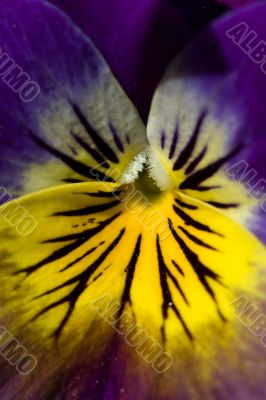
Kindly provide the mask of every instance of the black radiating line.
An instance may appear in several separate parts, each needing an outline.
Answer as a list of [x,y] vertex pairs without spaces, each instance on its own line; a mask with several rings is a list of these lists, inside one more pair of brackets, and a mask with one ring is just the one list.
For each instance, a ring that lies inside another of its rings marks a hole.
[[193,133],[184,149],[183,149],[175,162],[173,166],[173,171],[180,169],[184,166],[191,156],[195,147],[196,143],[202,127],[203,122],[207,114],[207,110],[204,110],[199,117],[197,122]]
[[174,228],[171,219],[168,220],[170,230],[174,238],[183,252],[187,260],[193,269],[202,285],[216,303],[216,298],[213,290],[207,281],[206,276],[221,284],[219,275],[218,275],[202,263],[199,259],[198,255],[191,250],[181,238],[177,233]]
[[130,292],[134,276],[136,265],[140,254],[141,246],[142,236],[140,233],[137,240],[130,260],[125,270],[127,274],[126,277],[125,285],[121,299],[121,305],[117,315],[118,319],[121,316],[126,304],[128,303],[132,306]]
[[186,276],[185,275],[183,271],[179,265],[177,264],[175,260],[171,260],[171,261],[173,265],[178,271],[182,276]]
[[106,175],[99,171],[97,171],[97,177],[95,173],[95,168],[92,172],[92,168],[85,164],[80,161],[74,159],[70,156],[54,148],[48,144],[43,141],[38,137],[31,131],[28,131],[30,135],[37,145],[38,145],[59,159],[63,162],[73,170],[81,175],[93,180],[101,180],[109,182],[115,182],[112,178]]
[[107,198],[120,196],[123,192],[123,190],[116,190],[118,191],[107,192],[103,191],[93,192],[73,192],[73,194],[85,195],[87,196],[101,198]]
[[178,129],[177,126],[174,132],[173,137],[173,138],[170,149],[168,158],[171,159],[173,158],[175,152],[178,139]]
[[61,333],[65,325],[69,319],[75,308],[75,306],[80,296],[85,290],[88,282],[93,273],[100,267],[103,262],[107,257],[114,249],[118,244],[125,232],[125,228],[123,228],[115,239],[110,245],[94,263],[90,265],[88,269],[82,273],[81,279],[80,279],[78,284],[73,290],[66,298],[69,304],[68,310],[65,316],[61,322],[58,328],[55,330],[54,335],[56,339],[59,339]]
[[113,136],[114,141],[116,145],[116,146],[120,152],[124,152],[124,148],[122,143],[118,135],[116,130],[112,124],[110,122],[109,126]]
[[94,160],[98,162],[98,163],[102,165],[100,166],[107,169],[110,168],[110,165],[97,150],[94,149],[79,136],[73,132],[71,130],[71,134],[76,141],[82,148],[86,150],[86,152],[94,158]]
[[66,216],[70,217],[75,216],[82,216],[97,213],[108,210],[114,207],[119,204],[120,204],[120,200],[114,200],[113,202],[95,205],[86,207],[81,209],[66,211],[61,212],[57,212],[51,215],[52,216]]
[[58,339],[63,329],[70,317],[74,310],[77,301],[86,288],[89,280],[93,273],[100,267],[103,262],[107,257],[114,249],[117,245],[126,231],[124,227],[119,234],[103,253],[84,271],[75,277],[67,281],[63,284],[46,292],[42,295],[53,293],[55,291],[70,285],[76,282],[79,282],[76,286],[68,295],[44,308],[33,317],[32,320],[36,320],[40,316],[52,309],[60,305],[65,303],[69,303],[68,309],[64,317],[59,326],[55,331],[53,335]]
[[223,209],[234,208],[236,208],[240,206],[240,204],[238,203],[223,203],[212,201],[207,201],[205,202],[215,207]]
[[180,294],[183,299],[188,306],[189,304],[189,303],[186,296],[183,291],[178,281],[168,268],[165,266],[166,268],[166,272],[169,277]]
[[202,160],[207,152],[208,146],[206,145],[196,158],[189,164],[185,171],[185,175],[186,173],[187,175],[193,172],[198,165]]
[[165,137],[166,139],[165,133],[163,130],[160,135],[160,145],[162,150],[164,149],[165,145]]
[[243,145],[239,145],[227,155],[206,166],[203,168],[195,172],[189,176],[183,181],[179,187],[181,188],[179,189],[188,189],[195,188],[203,182],[212,176],[227,162],[232,158],[238,154],[243,148]]
[[87,251],[81,256],[77,258],[73,261],[65,266],[65,267],[60,270],[60,272],[63,272],[71,267],[75,265],[80,261],[81,261],[86,257],[96,250],[98,247],[99,246],[95,246],[93,247]]
[[97,275],[92,280],[88,286],[92,284],[98,280],[104,273],[109,267],[110,269],[111,264],[109,265],[108,266],[104,268],[104,270]]
[[177,227],[192,241],[198,245],[199,245],[208,249],[212,250],[217,251],[217,249],[201,240],[189,232],[184,228],[181,226]]
[[47,291],[36,297],[37,298],[53,293],[56,291],[71,285],[75,283],[80,281],[85,274],[87,277],[88,271],[90,276],[93,274],[97,268],[95,270],[93,266],[99,266],[113,249],[115,243],[115,245],[119,242],[125,231],[124,227],[120,232],[119,234],[114,240],[91,265],[87,267],[84,271],[73,277],[69,279],[63,283]]
[[56,243],[69,241],[78,239],[82,236],[90,236],[89,238],[100,232],[103,229],[111,223],[118,217],[122,214],[121,213],[120,211],[109,218],[100,223],[98,226],[86,230],[78,233],[66,235],[58,237],[52,239],[48,239],[44,241],[41,242],[43,243]]
[[173,310],[190,340],[193,340],[193,337],[182,317],[179,311],[175,305],[173,301],[172,297],[167,280],[167,267],[164,260],[161,249],[159,237],[158,234],[156,240],[157,256],[159,268],[160,283],[162,291],[163,300],[162,309],[162,313],[164,322],[163,324],[162,331],[163,341],[165,341],[165,321],[168,317],[169,307]]
[[76,149],[69,145],[68,146],[74,156],[78,156],[78,153]]
[[[16,274],[24,272],[29,275],[40,268],[47,264],[51,263],[60,259],[66,256],[78,248],[82,245],[92,237],[103,230],[107,226],[115,220],[121,213],[119,213],[114,216],[108,219],[103,222],[98,226],[94,228],[89,229],[80,233],[63,237],[64,241],[69,240],[75,240],[74,242],[54,251],[50,255],[39,262],[31,266],[25,268],[16,272]],[[53,239],[47,240],[41,243],[52,243],[59,242],[63,241],[62,238],[57,238]]]
[[90,124],[80,109],[76,104],[71,104],[74,112],[81,123],[90,137],[97,147],[100,152],[110,161],[114,163],[119,163],[119,160],[117,156],[110,146],[106,143],[98,133]]
[[[86,270],[80,273],[72,278],[69,279],[63,283],[43,293],[37,297],[36,298],[42,297],[46,295],[51,294],[61,289],[80,281],[83,277],[84,275],[88,276],[87,275],[91,276],[96,270],[109,254],[120,240],[123,235],[125,231],[124,227],[120,232],[119,234],[114,240],[107,248],[90,266],[86,268]],[[96,265],[98,267],[94,269]]]
[[178,199],[175,199],[175,202],[182,207],[185,208],[192,210],[197,210],[198,208],[197,206],[186,203]]
[[176,214],[184,221],[186,225],[194,227],[196,229],[210,233],[215,234],[221,237],[223,237],[223,235],[212,230],[209,226],[198,221],[194,219],[187,214],[185,212],[174,205],[173,204],[173,208]]

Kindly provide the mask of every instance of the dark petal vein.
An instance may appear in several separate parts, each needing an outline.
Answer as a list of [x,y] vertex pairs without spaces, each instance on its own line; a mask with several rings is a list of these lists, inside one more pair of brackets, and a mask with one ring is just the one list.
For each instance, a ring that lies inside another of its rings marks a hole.
[[207,232],[223,237],[223,235],[214,231],[207,225],[195,220],[182,210],[175,205],[173,205],[173,208],[176,214],[184,221],[186,225],[194,227],[196,229]]
[[114,200],[113,202],[101,204],[90,206],[80,209],[67,211],[57,212],[51,215],[52,216],[66,216],[70,217],[75,216],[82,216],[97,213],[108,210],[114,207],[119,204],[120,204],[120,200]]
[[195,147],[196,143],[202,127],[202,125],[207,114],[207,110],[204,110],[201,114],[196,124],[194,131],[187,144],[181,152],[179,156],[175,162],[173,166],[173,170],[175,171],[182,168],[187,162],[191,156]]
[[119,160],[116,154],[112,149],[102,138],[95,129],[91,126],[89,122],[80,109],[76,104],[72,104],[72,106],[73,110],[80,122],[83,126],[90,137],[97,147],[100,152],[110,161],[114,163],[119,163]]
[[180,188],[181,189],[195,189],[197,190],[198,185],[199,185],[206,180],[212,176],[227,162],[232,158],[238,154],[243,148],[243,146],[239,145],[227,155],[221,158],[201,169],[195,172],[189,176],[181,183]]
[[37,144],[63,162],[74,171],[81,175],[93,180],[98,180],[110,182],[114,182],[114,180],[110,177],[97,170],[97,176],[96,174],[96,170],[89,166],[85,164],[54,148],[48,144],[43,141],[38,137],[30,131],[29,132],[30,135],[35,142]]

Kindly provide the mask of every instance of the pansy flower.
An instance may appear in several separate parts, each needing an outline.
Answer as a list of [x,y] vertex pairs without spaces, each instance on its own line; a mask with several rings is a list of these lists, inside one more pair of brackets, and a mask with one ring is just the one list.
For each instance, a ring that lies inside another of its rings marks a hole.
[[0,103],[1,137],[1,192],[0,223],[1,283],[0,302],[1,399],[106,399],[111,400],[156,399],[264,399],[266,394],[264,321],[265,211],[264,159],[266,122],[265,113],[266,82],[263,47],[266,5],[259,5],[226,15],[200,34],[172,63],[156,89],[146,127],[94,44],[57,9],[38,0],[5,2],[1,11],[0,36],[6,39],[0,55],[1,97]]

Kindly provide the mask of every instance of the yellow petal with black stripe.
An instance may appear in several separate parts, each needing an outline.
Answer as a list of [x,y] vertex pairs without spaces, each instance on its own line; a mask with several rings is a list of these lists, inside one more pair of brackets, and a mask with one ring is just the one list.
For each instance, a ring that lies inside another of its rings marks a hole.
[[[232,367],[241,368],[238,350],[233,345],[239,332],[245,332],[231,305],[242,294],[249,297],[255,302],[260,302],[261,268],[265,263],[265,249],[252,235],[211,206],[175,191],[153,192],[140,190],[142,183],[137,181],[136,185],[119,186],[109,183],[90,183],[70,185],[44,191],[20,199],[19,203],[37,222],[36,228],[27,236],[21,236],[14,217],[10,226],[12,208],[18,205],[14,201],[0,208],[1,298],[1,321],[41,362],[34,372],[8,393],[7,400],[20,388],[20,398],[24,400],[33,388],[39,393],[41,385],[53,377],[52,381],[42,393],[52,393],[58,375],[63,382],[70,378],[67,371],[92,359],[97,359],[103,348],[110,346],[114,354],[116,348],[109,339],[122,324],[120,339],[123,344],[124,352],[129,353],[134,363],[129,361],[128,369],[122,374],[129,377],[133,371],[147,371],[155,386],[162,382],[134,348],[138,345],[128,347],[124,339],[133,321],[146,332],[149,337],[170,355],[173,365],[166,373],[169,379],[169,388],[164,387],[163,395],[158,388],[158,399],[163,399],[175,391],[174,387],[187,372],[187,366],[195,356],[201,370],[194,370],[185,377],[191,384],[195,379],[200,381],[199,387],[211,387],[214,373],[220,374],[223,368],[215,362],[221,350],[231,352],[226,355],[226,362]],[[9,368],[2,359],[5,373],[16,380],[16,371]]]

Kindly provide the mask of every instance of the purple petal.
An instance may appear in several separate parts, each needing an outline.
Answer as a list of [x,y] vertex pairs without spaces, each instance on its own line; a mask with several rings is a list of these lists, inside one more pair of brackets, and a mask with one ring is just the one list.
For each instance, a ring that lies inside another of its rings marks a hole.
[[218,15],[225,9],[217,2],[212,0],[207,2],[202,1],[144,0],[104,0],[92,1],[82,0],[68,1],[52,0],[55,4],[64,9],[94,42],[101,51],[121,84],[139,110],[143,118],[147,119],[151,99],[156,86],[169,62],[188,42],[195,34],[199,27],[206,25],[208,21]]
[[[119,171],[127,166],[133,156],[142,149],[146,140],[144,126],[136,111],[114,78],[105,62],[90,40],[60,11],[53,6],[37,0],[28,0],[22,3],[18,0],[11,3],[3,0],[0,15],[0,32],[2,39],[2,48],[0,54],[0,82],[1,92],[0,109],[1,133],[0,140],[1,152],[0,161],[1,179],[0,184],[15,194],[31,192],[70,181],[106,179],[110,182],[111,165],[115,165]],[[19,75],[19,71],[24,71],[21,78],[30,79],[31,83],[16,82],[16,77],[12,75],[13,71]],[[92,176],[91,168],[101,164],[99,176]],[[13,68],[10,73],[8,68],[13,62]],[[131,149],[128,156],[127,149]]]
[[[266,130],[265,104],[266,100],[266,53],[265,30],[266,4],[247,8],[220,19],[198,37],[192,45],[174,62],[160,85],[154,100],[148,130],[151,143],[157,148],[161,150],[162,132],[166,133],[164,149],[160,151],[172,166],[170,174],[174,175],[175,184],[180,184],[180,189],[214,205],[225,201],[232,205],[239,202],[243,209],[240,214],[237,207],[229,212],[230,216],[246,224],[256,235],[265,240],[266,194],[265,168]],[[178,127],[179,137],[174,156],[170,157],[170,147],[175,142],[174,133]],[[184,183],[178,174],[183,168],[188,176]],[[248,202],[254,203],[252,216],[247,213]],[[231,178],[229,187],[223,183],[225,178]],[[199,186],[205,186],[201,192],[195,190]],[[204,157],[198,159],[205,149]],[[214,190],[206,190],[210,185]],[[205,173],[206,183],[203,179]]]
[[254,0],[219,0],[219,2],[225,4],[230,7],[234,8],[238,8],[248,4],[250,4],[254,3]]

